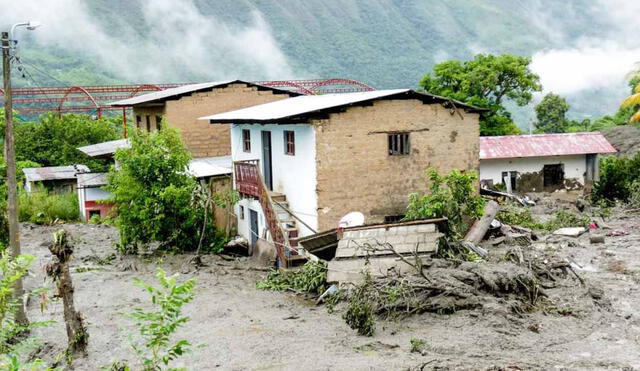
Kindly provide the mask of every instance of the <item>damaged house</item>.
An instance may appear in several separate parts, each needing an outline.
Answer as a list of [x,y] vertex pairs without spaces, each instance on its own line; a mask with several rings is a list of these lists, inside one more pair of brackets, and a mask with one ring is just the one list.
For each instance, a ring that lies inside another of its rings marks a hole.
[[509,192],[541,192],[545,191],[584,189],[589,191],[594,181],[598,180],[598,154],[615,154],[616,150],[600,132],[584,132],[580,133],[545,134],[480,137],[480,180],[483,187],[492,188],[499,185]]
[[285,267],[297,253],[298,238],[323,230],[336,228],[343,215],[355,211],[363,213],[367,224],[398,220],[404,213],[410,193],[425,190],[425,170],[431,166],[444,173],[454,169],[477,171],[478,163],[479,109],[449,99],[405,89],[350,93],[300,96],[229,112],[201,117],[215,126],[231,124],[231,149],[234,166],[235,187],[243,197],[236,207],[239,234],[247,238],[253,247],[259,238],[267,238],[267,233],[276,246],[279,264]]

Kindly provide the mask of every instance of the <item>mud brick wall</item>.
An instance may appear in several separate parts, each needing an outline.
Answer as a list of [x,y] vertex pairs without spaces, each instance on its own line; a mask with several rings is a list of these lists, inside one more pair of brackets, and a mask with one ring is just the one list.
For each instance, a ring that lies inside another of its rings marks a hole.
[[[375,101],[372,106],[353,107],[342,113],[332,114],[328,119],[313,121],[316,128],[316,152],[319,231],[336,227],[340,218],[351,211],[360,211],[366,216],[366,223],[383,223],[385,215],[404,215],[410,193],[426,191],[425,171],[430,165],[442,173],[455,169],[478,172],[479,163],[479,114],[460,111],[463,118],[438,104],[424,104],[418,100]],[[388,152],[388,131],[410,132],[410,156],[390,156]]]
[[[433,252],[437,250],[439,238],[443,236],[438,230],[435,224],[422,224],[420,225],[412,225],[375,228],[356,230],[345,230],[339,242],[336,257],[360,256],[365,255],[364,251],[360,251],[363,245],[369,245],[374,248],[378,248],[378,244],[391,244],[398,253],[425,252]],[[415,245],[419,245],[417,251]]]
[[[163,108],[137,108],[133,111],[146,114],[147,110],[161,110],[167,123],[179,130],[186,147],[195,158],[231,155],[230,132],[230,125],[211,124],[203,120],[198,120],[199,117],[235,110],[287,98],[289,94],[276,94],[272,91],[266,90],[259,90],[255,87],[250,87],[245,84],[232,84],[226,87],[214,89],[208,92],[194,93],[176,100],[170,100],[166,102]],[[154,116],[152,116],[152,129],[155,129]]]
[[[137,127],[143,131],[147,131],[147,117],[149,117],[149,121],[150,131],[155,131],[157,127],[156,116],[164,117],[164,106],[150,106],[146,107],[134,107],[133,111],[134,115],[131,119],[133,125]],[[137,121],[137,117],[141,118],[140,119],[139,124]]]

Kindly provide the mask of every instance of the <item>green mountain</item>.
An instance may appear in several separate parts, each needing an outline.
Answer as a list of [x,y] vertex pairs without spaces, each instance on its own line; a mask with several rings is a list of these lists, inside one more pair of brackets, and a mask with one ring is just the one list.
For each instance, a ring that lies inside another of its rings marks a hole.
[[[437,62],[447,59],[467,59],[479,52],[515,54],[529,56],[541,50],[571,47],[579,40],[602,37],[605,30],[615,27],[614,19],[603,16],[592,0],[555,1],[537,0],[243,0],[155,0],[151,2],[140,0],[70,0],[63,3],[76,5],[64,10],[66,15],[43,19],[42,35],[24,35],[20,51],[23,62],[33,78],[18,80],[18,84],[101,84],[143,82],[149,83],[208,80],[234,77],[252,79],[347,77],[368,83],[377,88],[416,87],[419,80]],[[602,95],[591,90],[589,103],[581,102],[578,95],[570,98],[576,116],[597,115],[613,110],[618,100],[626,91]],[[39,1],[41,7],[56,7]],[[47,22],[55,24],[47,31]],[[8,23],[1,15],[0,23]],[[53,8],[42,11],[56,12]],[[68,28],[78,28],[70,33]]]

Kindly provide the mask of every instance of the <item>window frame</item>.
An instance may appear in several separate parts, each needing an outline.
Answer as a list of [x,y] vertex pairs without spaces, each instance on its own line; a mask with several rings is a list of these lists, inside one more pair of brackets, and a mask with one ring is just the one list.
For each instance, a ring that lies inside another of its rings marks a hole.
[[393,133],[388,133],[387,138],[387,150],[389,156],[408,156],[411,154],[410,133],[408,132],[395,132]]
[[146,126],[147,132],[151,132],[151,126],[150,115],[147,115],[145,116],[146,120]]
[[239,216],[240,220],[244,220],[245,218],[245,209],[243,205],[239,205]]
[[139,130],[141,127],[142,119],[140,115],[136,115],[136,126]]
[[250,129],[242,129],[242,142],[243,152],[250,153],[251,151],[251,133]]
[[286,155],[295,156],[295,131],[291,130],[284,130],[283,132],[284,148],[284,154]]

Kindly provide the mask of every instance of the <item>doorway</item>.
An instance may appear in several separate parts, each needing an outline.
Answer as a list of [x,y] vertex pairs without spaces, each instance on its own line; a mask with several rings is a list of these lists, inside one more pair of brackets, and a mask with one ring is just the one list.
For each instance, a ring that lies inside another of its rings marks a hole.
[[263,175],[266,186],[269,190],[273,190],[272,171],[272,156],[271,131],[261,131],[262,139]]
[[543,176],[544,188],[555,188],[564,184],[564,172],[562,164],[554,164],[552,165],[544,165],[543,170]]
[[252,255],[255,250],[258,239],[259,234],[258,220],[258,216],[257,212],[251,209],[249,209],[250,223],[250,232],[251,236],[250,241],[251,241],[250,248],[250,254],[248,255]]

